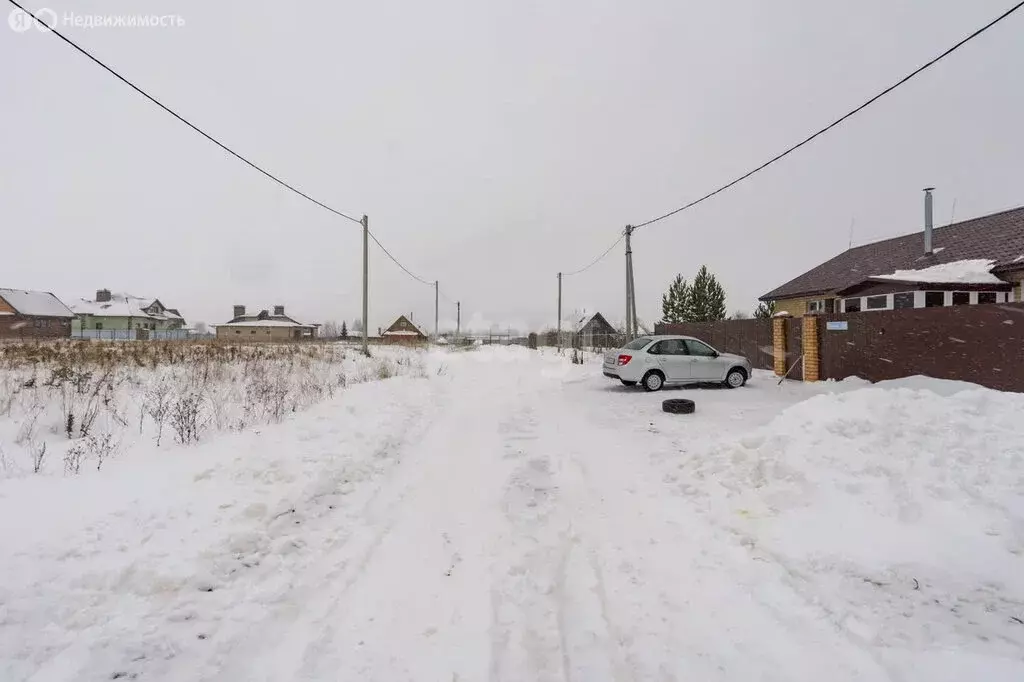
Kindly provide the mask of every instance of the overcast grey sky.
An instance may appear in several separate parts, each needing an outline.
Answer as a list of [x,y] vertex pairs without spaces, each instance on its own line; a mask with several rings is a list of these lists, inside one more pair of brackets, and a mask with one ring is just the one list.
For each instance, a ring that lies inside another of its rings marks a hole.
[[[26,0],[27,7],[85,14],[177,14],[184,28],[62,28],[69,36],[224,142],[339,210],[371,217],[371,229],[405,265],[463,303],[464,320],[538,328],[555,323],[556,271],[578,269],[611,244],[625,223],[647,220],[714,188],[820,127],[1008,8],[1011,0],[864,0],[848,3],[796,0],[712,2],[583,0],[495,2],[464,0],[283,3],[193,0]],[[64,297],[89,296],[102,287],[158,297],[193,321],[223,322],[234,303],[265,307],[281,302],[303,320],[354,319],[360,315],[360,227],[334,217],[266,180],[166,115],[50,34],[13,31],[0,22],[0,208],[4,256],[0,286],[45,289]],[[719,276],[731,310],[752,311],[758,296],[847,247],[852,219],[856,244],[920,229],[923,186],[936,185],[936,222],[970,217],[1023,204],[1024,176],[1024,19],[1021,13],[836,130],[724,195],[638,233],[634,242],[638,314],[644,322],[658,319],[662,292],[677,271],[690,278],[703,262]],[[433,322],[433,290],[412,280],[371,248],[371,328],[385,325],[400,312]],[[600,310],[615,321],[624,318],[624,264],[620,247],[605,262],[565,282],[564,309]]]

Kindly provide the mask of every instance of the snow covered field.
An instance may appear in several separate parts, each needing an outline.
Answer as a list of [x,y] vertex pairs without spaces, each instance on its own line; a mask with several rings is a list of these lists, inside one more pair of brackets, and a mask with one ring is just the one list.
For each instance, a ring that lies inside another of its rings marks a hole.
[[[891,383],[782,384],[760,373],[743,390],[687,389],[647,395],[601,377],[599,365],[574,366],[557,356],[513,348],[485,348],[469,353],[431,353],[404,361],[408,376],[351,384],[268,423],[218,431],[187,447],[168,440],[157,449],[152,432],[102,465],[65,475],[59,465],[38,475],[23,470],[0,481],[0,680],[55,680],[1019,680],[1024,673],[1024,396],[920,378]],[[696,415],[661,413],[660,400],[683,395],[697,400]],[[20,426],[0,417],[0,433],[17,435]]]

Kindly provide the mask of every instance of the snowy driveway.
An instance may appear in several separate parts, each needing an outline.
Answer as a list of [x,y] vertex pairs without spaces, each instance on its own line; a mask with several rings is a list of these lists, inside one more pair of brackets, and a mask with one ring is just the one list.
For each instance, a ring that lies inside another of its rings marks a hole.
[[[807,680],[1020,679],[1024,674],[1024,480],[1022,398],[978,390],[942,395],[924,389],[784,384],[762,374],[743,390],[689,389],[648,394],[605,380],[596,366],[577,367],[516,348],[448,355],[442,376],[364,384],[282,425],[222,439],[169,457],[121,462],[88,479],[7,481],[0,489],[0,515],[41,519],[17,532],[5,527],[0,613],[0,679],[7,680],[645,680]],[[696,416],[661,413],[659,400],[681,394],[698,401]]]

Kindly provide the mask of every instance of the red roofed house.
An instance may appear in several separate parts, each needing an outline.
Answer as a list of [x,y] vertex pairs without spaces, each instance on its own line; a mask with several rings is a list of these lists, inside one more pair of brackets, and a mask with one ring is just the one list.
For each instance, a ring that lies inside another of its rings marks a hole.
[[835,313],[1011,302],[1024,300],[1022,285],[1024,278],[1024,206],[934,229],[931,223],[931,192],[926,192],[925,231],[851,248],[760,297],[761,301],[774,301],[778,312],[786,312],[797,317],[816,312]]

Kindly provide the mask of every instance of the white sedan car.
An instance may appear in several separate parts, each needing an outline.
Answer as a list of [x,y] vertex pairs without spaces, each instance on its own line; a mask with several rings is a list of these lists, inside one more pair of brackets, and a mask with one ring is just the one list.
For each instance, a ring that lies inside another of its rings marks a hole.
[[620,380],[624,385],[633,386],[639,383],[648,391],[656,391],[667,385],[677,385],[699,383],[723,383],[731,388],[742,387],[752,374],[752,366],[748,359],[739,355],[719,352],[704,342],[692,337],[669,335],[641,336],[617,350],[605,353],[602,371],[606,377]]

